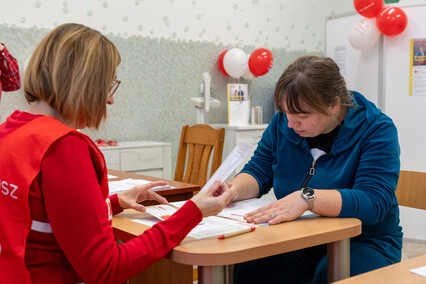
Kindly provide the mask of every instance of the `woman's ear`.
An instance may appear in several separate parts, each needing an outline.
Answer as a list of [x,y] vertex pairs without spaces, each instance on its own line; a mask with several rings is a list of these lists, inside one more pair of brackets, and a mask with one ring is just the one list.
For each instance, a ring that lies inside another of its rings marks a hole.
[[341,107],[341,101],[339,97],[336,97],[333,105],[329,106],[329,111],[333,114],[334,114],[338,113]]

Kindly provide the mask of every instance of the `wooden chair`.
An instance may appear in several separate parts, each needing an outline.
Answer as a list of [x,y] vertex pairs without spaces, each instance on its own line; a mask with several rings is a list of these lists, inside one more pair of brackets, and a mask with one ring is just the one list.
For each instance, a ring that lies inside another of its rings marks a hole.
[[[207,174],[209,166],[210,157],[212,156],[211,163],[211,168],[209,177],[211,177],[221,164],[225,133],[225,129],[221,128],[217,129],[207,124],[198,124],[191,127],[187,125],[183,126],[182,130],[177,159],[174,180],[184,182],[200,185],[201,189],[207,181]],[[213,150],[213,156],[211,154]]]
[[426,173],[422,172],[418,172],[401,170],[397,187],[396,191],[396,195],[399,205],[403,206],[416,208],[426,210]]
[[[396,195],[399,205],[412,208],[426,210],[426,173],[422,172],[418,172],[401,170],[396,191]],[[402,260],[409,260],[409,255],[413,255],[413,248],[416,253],[424,251],[426,247],[424,241],[420,241],[417,239],[413,239],[404,235],[402,251]],[[413,218],[407,210],[400,208],[400,217],[404,231],[407,235],[407,230],[410,232],[414,232],[413,223],[407,222],[407,218]],[[418,218],[423,215],[419,213],[419,217],[416,214],[414,218]]]

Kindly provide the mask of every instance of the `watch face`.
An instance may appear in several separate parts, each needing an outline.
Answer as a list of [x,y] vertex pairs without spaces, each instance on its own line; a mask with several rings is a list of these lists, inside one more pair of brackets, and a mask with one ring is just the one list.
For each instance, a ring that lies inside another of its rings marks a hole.
[[303,193],[306,197],[310,198],[308,197],[313,197],[314,195],[314,191],[313,189],[309,187],[305,187],[304,189],[303,187]]

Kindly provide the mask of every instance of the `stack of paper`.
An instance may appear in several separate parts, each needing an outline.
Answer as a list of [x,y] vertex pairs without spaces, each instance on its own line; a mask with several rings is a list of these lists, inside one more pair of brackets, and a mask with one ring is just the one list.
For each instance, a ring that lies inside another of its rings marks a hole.
[[[241,217],[245,214],[263,206],[268,205],[271,201],[254,198],[249,200],[239,201],[231,204],[227,207],[217,216],[213,216],[203,218],[202,222],[193,229],[187,236],[198,239],[206,238],[238,231],[245,228],[256,226],[248,223]],[[146,212],[160,220],[165,220],[175,213],[179,208],[183,206],[186,201],[171,202],[170,205],[159,205],[147,207]],[[137,219],[132,221],[152,226],[152,219],[146,221],[145,223],[143,219]],[[218,216],[226,217],[228,218],[222,218]]]
[[[245,228],[254,226],[253,224],[249,224],[245,221],[241,222],[239,221],[222,218],[215,216],[211,216],[203,218],[202,222],[195,227],[188,235],[188,236],[196,239],[200,239],[238,231]],[[148,207],[146,208],[146,212],[159,219],[160,220],[166,220],[178,210],[186,201],[181,202],[177,202],[169,203],[172,205],[160,205]],[[132,220],[133,221],[143,223],[142,219]]]
[[[212,216],[203,218],[202,222],[193,229],[187,236],[199,239],[206,238],[241,230],[240,229],[259,225],[256,225],[247,223],[243,217],[244,215],[257,209],[268,205],[274,201],[255,198],[250,199],[234,202],[225,208],[216,216]],[[159,205],[147,207],[146,212],[155,217],[159,221],[168,219],[172,215],[181,207],[185,204],[186,201],[179,201],[177,202],[171,202],[170,205]],[[150,218],[133,219],[132,221],[146,225],[151,226],[156,223]],[[307,210],[300,218],[317,215]],[[268,226],[268,222],[260,225],[264,225]]]
[[[126,179],[117,181],[110,181],[108,182],[109,186],[109,193],[110,195],[123,192],[128,190],[138,185],[144,185],[152,182],[153,181],[149,181],[140,179],[134,179],[128,178],[130,179]],[[160,186],[154,187],[149,190],[153,191],[157,191],[161,190],[175,188],[168,185],[164,186]]]

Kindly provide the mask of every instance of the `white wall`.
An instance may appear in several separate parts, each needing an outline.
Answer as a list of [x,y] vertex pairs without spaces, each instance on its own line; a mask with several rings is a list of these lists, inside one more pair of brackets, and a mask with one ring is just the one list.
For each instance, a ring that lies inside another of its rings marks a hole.
[[120,34],[124,36],[138,35],[159,38],[163,37],[178,40],[210,41],[226,45],[230,44],[235,45],[241,44],[268,47],[286,48],[292,50],[322,51],[324,40],[324,21],[327,16],[344,12],[353,9],[351,0],[305,0],[301,1],[287,0],[216,0],[212,1],[200,0],[112,0],[108,1],[100,0],[71,0],[67,1],[49,0],[38,0],[34,1],[24,0],[0,0],[0,24],[4,23],[28,28],[33,26],[51,28],[65,22],[76,22],[90,26],[106,33]]

